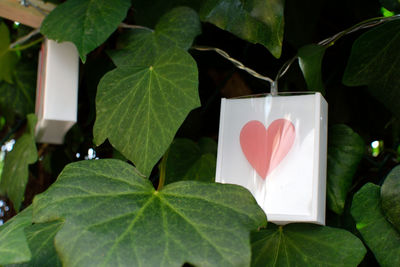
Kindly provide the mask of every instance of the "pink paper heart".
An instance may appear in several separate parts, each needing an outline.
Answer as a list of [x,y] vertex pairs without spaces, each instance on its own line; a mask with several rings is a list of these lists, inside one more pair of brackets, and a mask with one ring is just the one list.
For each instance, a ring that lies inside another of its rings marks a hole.
[[277,119],[271,123],[267,130],[260,121],[254,120],[247,123],[243,126],[240,135],[240,143],[243,152],[248,161],[260,176],[264,179],[276,168],[285,157],[287,155],[293,144],[295,139],[295,127],[289,120],[283,119]]

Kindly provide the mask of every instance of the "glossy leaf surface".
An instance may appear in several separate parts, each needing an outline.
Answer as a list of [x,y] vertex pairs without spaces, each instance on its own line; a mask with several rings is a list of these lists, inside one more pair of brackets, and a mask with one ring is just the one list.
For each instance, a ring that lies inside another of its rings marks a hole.
[[124,19],[131,4],[131,0],[68,0],[56,8],[46,17],[41,26],[41,31],[47,38],[61,42],[68,41],[73,42],[76,46],[83,62],[85,62],[87,54],[100,45],[115,31],[122,20]]
[[253,43],[259,43],[265,46],[275,57],[279,58],[281,54],[281,50],[283,37],[284,23],[284,0],[206,0],[200,10],[200,18],[204,21],[214,24],[218,27],[234,34],[241,38]]
[[34,131],[37,119],[34,114],[29,114],[27,118],[28,122],[26,131],[16,142],[12,151],[8,153],[5,159],[0,185],[0,191],[6,194],[12,201],[15,209],[18,211],[23,200],[29,173],[28,170],[29,164],[33,164],[37,159],[37,152],[35,140]]
[[380,187],[374,184],[368,183],[361,188],[354,196],[351,209],[351,213],[356,223],[357,228],[368,247],[371,249],[380,265],[384,267],[387,266],[400,266],[400,233],[385,219],[380,202]]
[[166,183],[171,183],[176,181],[191,180],[210,182],[215,181],[216,158],[216,154],[211,152],[212,148],[210,143],[214,142],[215,152],[217,144],[212,139],[206,139],[207,141],[198,142],[198,144],[191,140],[187,139],[176,139],[171,145],[168,153],[166,165]]
[[397,52],[400,45],[400,21],[396,20],[384,24],[369,31],[360,36],[354,43],[347,67],[344,74],[343,81],[347,86],[354,86],[367,85],[371,94],[379,100],[396,115],[400,118],[400,112],[398,105],[400,98],[400,78],[400,62],[397,57]]
[[64,169],[56,182],[44,193],[35,198],[33,221],[44,222],[64,218],[66,222],[55,238],[56,248],[66,266],[110,265],[117,266],[180,266],[186,262],[197,265],[216,266],[244,266],[250,264],[250,248],[249,231],[266,224],[266,218],[250,193],[244,188],[233,185],[211,184],[195,182],[180,182],[167,185],[160,191],[155,191],[150,181],[139,176],[136,170],[130,165],[122,161],[111,159],[107,160],[85,161],[70,164]]
[[357,170],[358,165],[361,160],[365,150],[365,144],[361,137],[349,127],[343,124],[340,124],[330,127],[328,135],[328,150],[327,173],[327,199],[328,207],[337,214],[342,214],[344,209],[346,197],[351,187],[354,174]]
[[326,48],[322,46],[316,45],[308,45],[301,48],[298,52],[298,56],[299,64],[306,82],[308,90],[322,92],[320,93],[325,94],[325,91],[322,79],[322,60],[325,53]]
[[10,34],[8,28],[4,22],[1,22],[0,25],[0,82],[4,80],[5,81],[9,83],[13,83],[13,74],[15,66],[17,62],[18,58],[15,52],[9,50],[10,42]]
[[24,262],[31,260],[31,254],[24,231],[24,228],[31,224],[32,218],[32,207],[26,209],[6,223],[0,227],[0,264],[3,265]]
[[398,166],[393,169],[386,178],[381,188],[381,194],[382,208],[387,218],[397,229],[400,233],[400,167]]
[[357,266],[364,257],[366,250],[361,241],[356,237],[350,233],[342,229],[320,226],[309,224],[291,224],[281,227],[271,224],[269,224],[267,229],[262,229],[261,231],[252,233],[252,266]]

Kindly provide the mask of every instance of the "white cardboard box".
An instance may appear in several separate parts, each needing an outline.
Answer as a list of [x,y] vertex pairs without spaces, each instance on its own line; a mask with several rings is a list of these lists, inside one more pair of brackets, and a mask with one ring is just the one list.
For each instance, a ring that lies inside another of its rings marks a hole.
[[76,48],[73,44],[68,42],[60,43],[50,40],[46,40],[43,45],[39,57],[39,61],[36,98],[36,114],[38,118],[38,122],[36,126],[36,142],[58,144],[62,144],[66,133],[77,121],[78,84],[79,70],[79,57]]
[[327,103],[320,93],[311,94],[286,96],[282,95],[274,96],[269,95],[264,97],[235,99],[221,99],[221,109],[216,178],[216,182],[238,184],[248,189],[265,212],[269,221],[278,224],[285,224],[295,222],[305,222],[325,225],[326,166],[327,154]]

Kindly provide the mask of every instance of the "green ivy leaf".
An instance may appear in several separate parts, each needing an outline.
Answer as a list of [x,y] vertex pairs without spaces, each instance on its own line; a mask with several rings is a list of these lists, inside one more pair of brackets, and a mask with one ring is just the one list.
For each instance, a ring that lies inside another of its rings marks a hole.
[[[193,141],[189,139],[175,139],[169,150],[166,163],[166,184],[178,181],[189,180],[195,180],[200,181],[211,182],[215,181],[216,160],[216,154],[210,153],[210,149],[208,141],[203,141],[207,147],[203,150],[201,146],[202,143],[197,144]],[[216,142],[210,139],[213,143],[216,148],[217,146]]]
[[115,31],[122,20],[126,17],[127,11],[131,5],[131,0],[69,0],[58,6],[46,17],[41,26],[41,33],[50,39],[60,42],[67,41],[73,42],[76,46],[83,62],[86,62],[86,55],[100,45]]
[[363,139],[349,127],[345,125],[340,124],[330,127],[328,136],[329,138],[328,142],[327,179],[327,203],[329,208],[337,214],[342,214],[344,209],[347,194],[351,188],[353,177],[361,160],[365,150],[365,145]]
[[191,9],[186,7],[178,7],[165,14],[156,26],[154,31],[149,30],[137,29],[129,31],[118,40],[118,44],[121,49],[116,51],[111,51],[110,54],[114,63],[118,66],[131,65],[144,65],[153,64],[164,50],[174,46],[187,50],[191,45],[195,37],[201,33],[201,25],[197,13]]
[[174,43],[179,47],[186,50],[190,48],[195,37],[201,33],[201,24],[197,12],[187,7],[179,7],[173,9],[169,12],[162,16],[159,21],[155,28],[155,34],[161,35],[170,40]]
[[10,42],[10,36],[8,28],[4,22],[1,22],[0,25],[0,81],[4,80],[9,83],[13,83],[13,74],[18,58],[15,52],[9,50]]
[[31,253],[29,249],[26,237],[24,233],[24,228],[31,224],[32,218],[32,207],[27,208],[0,227],[0,263],[1,265],[17,263],[25,262],[31,260]]
[[270,223],[267,229],[263,229],[258,232],[253,232],[251,237],[252,243],[252,266],[357,266],[362,260],[367,251],[360,240],[350,233],[342,229],[321,226],[308,224],[290,224],[283,227],[274,225]]
[[400,235],[390,223],[385,219],[380,202],[380,187],[374,184],[368,183],[361,188],[354,196],[351,209],[351,213],[356,223],[357,228],[368,247],[371,249],[380,265],[384,267],[387,266],[400,266]]
[[29,174],[28,165],[36,162],[37,158],[37,152],[34,132],[37,119],[34,114],[29,114],[27,117],[27,130],[16,142],[12,151],[7,154],[5,160],[0,183],[0,191],[8,195],[14,205],[14,209],[18,211],[23,200],[26,186]]
[[247,190],[239,186],[212,183],[180,182],[165,186],[162,191],[155,191],[150,181],[139,176],[133,166],[118,160],[107,159],[94,161],[81,161],[67,165],[55,183],[44,193],[37,196],[34,200],[33,222],[45,222],[65,218],[65,223],[55,238],[55,246],[65,266],[99,266],[103,265],[124,266],[180,266],[186,262],[196,265],[209,266],[244,266],[250,264],[250,248],[249,231],[267,223],[265,215]]
[[400,20],[395,20],[391,22],[388,22],[365,33],[356,40],[353,45],[349,61],[346,67],[343,79],[344,85],[353,86],[368,85],[370,93],[384,104],[396,115],[400,118],[400,109],[397,107],[400,100],[400,74],[400,63],[398,49],[400,45]]
[[298,58],[300,67],[304,76],[308,89],[308,90],[322,92],[320,93],[325,94],[325,91],[322,79],[322,75],[321,71],[322,65],[322,61],[326,48],[320,45],[310,44],[312,45],[307,45],[299,49],[298,54]]
[[[198,84],[197,67],[192,57],[185,51],[174,46],[167,48],[160,46],[155,42],[153,46],[148,48],[150,52],[129,59],[136,58],[131,65],[122,66],[106,74],[100,81],[96,98],[97,115],[94,127],[94,141],[99,146],[107,137],[113,146],[121,152],[127,159],[131,160],[144,175],[148,176],[154,166],[168,148],[176,132],[189,112],[200,105],[197,88]],[[147,39],[149,33],[143,33]],[[142,45],[149,44],[145,41]]]
[[61,267],[62,265],[54,246],[54,238],[56,234],[60,229],[64,223],[61,221],[55,221],[53,222],[43,223],[30,225],[25,228],[24,232],[30,249],[32,254],[32,259],[28,262],[20,263],[18,264],[8,265],[5,267],[33,267],[37,266],[44,267]]
[[386,178],[381,188],[382,208],[386,215],[388,219],[397,229],[400,234],[400,166],[394,167]]
[[259,43],[265,46],[276,58],[280,58],[282,45],[284,26],[284,0],[274,0],[270,1],[262,0],[207,0],[200,9],[200,18],[204,21],[209,22],[224,30],[231,32],[241,38],[253,43]]
[[17,66],[18,71],[16,71],[15,76],[15,80],[14,84],[5,83],[7,82],[0,83],[0,103],[1,109],[5,111],[5,114],[9,117],[11,112],[20,115],[18,116],[24,117],[28,114],[34,112],[36,85],[36,66],[33,67],[32,64],[27,64],[19,63]]

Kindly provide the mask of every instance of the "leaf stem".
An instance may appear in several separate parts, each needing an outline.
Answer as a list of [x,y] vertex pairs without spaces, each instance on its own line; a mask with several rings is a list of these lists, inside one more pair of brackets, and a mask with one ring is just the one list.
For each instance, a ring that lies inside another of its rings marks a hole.
[[43,36],[25,45],[20,46],[13,48],[9,48],[9,51],[21,51],[31,47],[43,41],[44,37]]
[[164,155],[160,164],[160,172],[159,183],[157,189],[157,191],[160,191],[163,187],[165,182],[166,172],[166,164],[169,152],[169,148],[166,153]]

